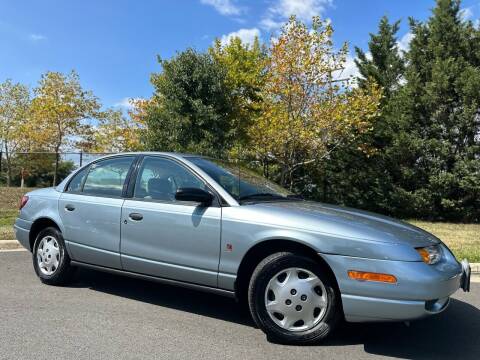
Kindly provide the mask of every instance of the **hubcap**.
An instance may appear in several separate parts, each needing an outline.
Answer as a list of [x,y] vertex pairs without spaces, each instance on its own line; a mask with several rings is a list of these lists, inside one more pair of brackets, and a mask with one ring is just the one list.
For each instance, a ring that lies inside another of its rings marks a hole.
[[326,290],[324,285],[320,279],[312,272],[308,270],[300,268],[288,268],[276,274],[269,282],[266,288],[265,295],[265,301],[266,309],[271,319],[279,326],[284,329],[291,331],[304,331],[309,330],[318,325],[323,318],[327,309],[328,301]]
[[36,253],[38,266],[41,272],[46,275],[53,275],[58,268],[60,261],[60,251],[58,243],[56,239],[52,236],[44,236],[41,240]]

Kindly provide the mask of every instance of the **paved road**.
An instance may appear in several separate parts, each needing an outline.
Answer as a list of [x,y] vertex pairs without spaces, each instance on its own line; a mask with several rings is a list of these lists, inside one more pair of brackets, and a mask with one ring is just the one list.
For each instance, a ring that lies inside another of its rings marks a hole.
[[78,271],[73,284],[67,287],[51,287],[41,284],[35,277],[28,252],[0,253],[0,359],[137,359],[141,358],[170,359],[357,359],[388,357],[415,359],[438,359],[447,358],[480,359],[480,284],[472,284],[472,292],[468,294],[458,292],[447,311],[436,317],[412,323],[410,327],[400,324],[367,324],[345,325],[321,346],[300,347],[276,345],[268,342],[262,332],[254,327],[247,314],[231,299],[87,270]]

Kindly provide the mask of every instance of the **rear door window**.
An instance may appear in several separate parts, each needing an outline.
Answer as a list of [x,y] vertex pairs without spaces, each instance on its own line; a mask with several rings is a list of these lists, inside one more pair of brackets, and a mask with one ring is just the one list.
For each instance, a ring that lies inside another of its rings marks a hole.
[[103,160],[95,163],[90,166],[88,174],[83,187],[83,193],[88,194],[111,197],[121,197],[126,178],[134,159],[133,155],[132,156],[117,158]]

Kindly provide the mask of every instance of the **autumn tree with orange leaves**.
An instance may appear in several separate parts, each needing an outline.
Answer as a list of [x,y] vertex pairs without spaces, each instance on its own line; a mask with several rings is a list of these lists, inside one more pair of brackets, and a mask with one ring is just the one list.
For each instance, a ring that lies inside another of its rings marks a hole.
[[135,109],[131,111],[127,117],[121,110],[109,109],[100,113],[98,117],[98,123],[95,127],[90,127],[84,141],[79,143],[79,148],[87,152],[106,153],[110,153],[130,151],[138,151],[143,148],[142,137],[145,128],[141,121],[137,121],[135,114],[141,106],[139,101],[130,100]]
[[262,115],[252,126],[249,133],[254,152],[265,167],[271,162],[280,168],[280,183],[293,189],[296,172],[307,165],[317,163],[346,138],[354,137],[370,128],[372,119],[377,116],[381,94],[381,89],[372,83],[367,89],[350,88],[350,79],[341,74],[345,68],[347,52],[347,44],[336,52],[332,40],[333,31],[330,24],[315,17],[310,28],[292,16],[288,23],[284,25],[278,38],[271,41],[263,94],[264,108]]

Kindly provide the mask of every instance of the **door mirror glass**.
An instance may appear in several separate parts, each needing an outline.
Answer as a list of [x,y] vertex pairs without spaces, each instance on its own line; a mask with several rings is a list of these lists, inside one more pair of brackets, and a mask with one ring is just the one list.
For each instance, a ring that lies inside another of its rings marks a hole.
[[211,193],[205,190],[197,188],[180,188],[176,190],[175,199],[181,201],[187,201],[198,202],[204,205],[211,205],[214,197]]

